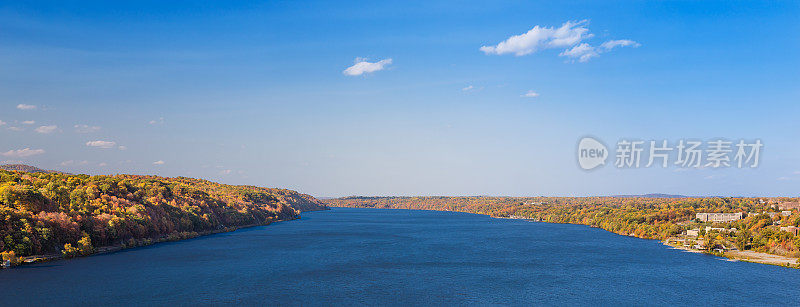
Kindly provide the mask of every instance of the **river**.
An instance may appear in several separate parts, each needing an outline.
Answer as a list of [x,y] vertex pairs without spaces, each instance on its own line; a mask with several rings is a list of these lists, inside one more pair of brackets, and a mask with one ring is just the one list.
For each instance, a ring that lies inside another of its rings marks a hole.
[[553,224],[494,218],[464,213],[402,210],[333,208],[333,210],[303,213],[301,219],[176,242],[164,243],[102,255],[30,265],[0,271],[0,305],[208,305],[231,304],[256,305],[422,305],[458,304],[547,305],[581,304],[626,305],[797,305],[800,300],[800,270],[767,265],[728,261],[722,258],[670,249],[656,241],[637,239],[579,225]]

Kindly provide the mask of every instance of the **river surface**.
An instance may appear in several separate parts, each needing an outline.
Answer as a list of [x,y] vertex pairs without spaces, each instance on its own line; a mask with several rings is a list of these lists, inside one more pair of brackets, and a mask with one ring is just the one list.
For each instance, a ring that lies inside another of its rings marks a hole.
[[408,210],[362,209],[337,208],[327,211],[302,213],[302,219],[176,242],[164,243],[102,255],[24,266],[0,271],[0,306],[53,305],[339,305],[556,305],[595,304],[610,305],[800,305],[800,270],[767,265],[728,261],[722,258],[670,249],[656,241],[631,238],[580,225],[552,224],[493,218],[473,214]]

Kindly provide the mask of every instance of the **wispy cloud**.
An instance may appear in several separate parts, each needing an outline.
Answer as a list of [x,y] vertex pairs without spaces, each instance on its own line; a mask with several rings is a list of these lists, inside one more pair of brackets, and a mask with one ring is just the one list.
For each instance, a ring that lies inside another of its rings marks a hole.
[[85,160],[82,161],[68,160],[60,163],[60,166],[66,166],[81,165],[85,165],[89,164],[89,162]]
[[32,110],[37,109],[37,106],[33,105],[23,104],[18,104],[16,107],[17,109],[22,110]]
[[31,120],[25,120],[27,121],[23,121],[20,123],[27,125],[31,125],[35,124],[35,121]]
[[6,124],[7,123],[1,120],[0,121],[0,126],[2,126]]
[[151,126],[152,125],[164,124],[165,120],[164,117],[160,117],[160,118],[156,120],[152,120],[148,122]]
[[462,88],[461,91],[464,92],[475,92],[480,91],[484,89],[484,86],[477,86],[469,85],[467,86]]
[[630,40],[610,40],[603,43],[597,48],[584,41],[594,36],[589,32],[587,19],[581,21],[567,21],[558,28],[552,27],[544,27],[537,25],[527,32],[522,34],[512,36],[494,46],[482,46],[480,50],[489,55],[513,54],[517,56],[523,56],[547,49],[566,48],[558,55],[575,59],[581,62],[586,62],[602,53],[610,51],[615,48],[628,46],[639,47],[640,43]]
[[99,131],[102,128],[98,126],[91,126],[84,124],[76,124],[78,125],[74,125],[75,131],[75,132],[80,133],[90,133]]
[[792,175],[786,176],[782,176],[776,179],[779,180],[783,181],[786,180],[793,180],[800,179],[796,176],[799,175],[800,175],[800,171],[795,171],[790,174]]
[[576,58],[579,59],[579,62],[586,62],[590,59],[594,57],[599,56],[599,53],[596,48],[586,43],[581,44],[573,47],[573,48],[566,50],[559,54],[559,56],[564,56],[572,58]]
[[605,49],[605,50],[609,51],[615,48],[616,47],[623,47],[630,46],[636,48],[642,46],[639,43],[631,40],[610,40],[601,44],[601,48]]
[[6,129],[13,131],[18,131],[16,132],[22,131],[26,130],[25,129],[21,127],[14,126],[10,126]]
[[530,90],[529,91],[522,95],[522,97],[534,98],[540,96],[540,94],[534,91]]
[[112,148],[116,146],[116,142],[111,141],[107,141],[97,140],[95,141],[90,141],[86,143],[86,146],[99,148],[108,149]]
[[158,160],[158,161],[153,162],[153,165],[163,165],[166,163],[162,160]]
[[343,71],[343,74],[350,76],[358,76],[367,73],[371,73],[383,70],[389,65],[392,64],[392,59],[390,58],[378,61],[379,62],[369,62],[365,59],[361,58],[356,58],[355,64],[349,67]]
[[10,150],[6,152],[2,153],[3,156],[17,158],[22,158],[31,156],[38,155],[45,153],[45,150],[41,149],[37,149],[23,148],[25,149],[14,150]]
[[121,145],[117,147],[119,148],[118,149],[122,151],[129,149],[126,147],[128,146]]
[[35,129],[35,132],[42,134],[49,134],[57,131],[58,129],[59,128],[55,125],[51,125],[47,126],[41,126]]
[[617,47],[624,47],[628,46],[636,48],[642,45],[632,40],[610,40],[601,44],[600,47],[596,47],[592,46],[587,43],[583,43],[563,52],[558,55],[561,56],[565,56],[574,59],[578,59],[579,62],[583,63],[587,62],[592,58],[599,56],[600,54],[608,52]]

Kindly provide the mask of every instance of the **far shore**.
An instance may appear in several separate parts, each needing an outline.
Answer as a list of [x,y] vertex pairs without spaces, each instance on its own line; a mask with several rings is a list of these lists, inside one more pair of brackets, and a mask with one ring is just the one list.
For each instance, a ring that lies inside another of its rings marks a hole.
[[[800,258],[796,258],[770,254],[748,250],[743,251],[735,250],[725,251],[721,253],[688,248],[680,245],[669,244],[662,240],[662,244],[678,249],[689,252],[707,254],[727,258],[733,261],[740,261],[756,263],[773,265],[791,268],[800,269]],[[501,219],[517,219],[526,220],[534,222],[551,223],[543,221],[516,216],[504,217],[491,216],[491,217]],[[572,224],[587,226],[594,228],[600,228],[595,226],[580,224]],[[628,235],[626,236],[636,237],[632,235]],[[477,215],[481,213],[473,213]],[[622,234],[617,234],[620,235],[626,235]]]

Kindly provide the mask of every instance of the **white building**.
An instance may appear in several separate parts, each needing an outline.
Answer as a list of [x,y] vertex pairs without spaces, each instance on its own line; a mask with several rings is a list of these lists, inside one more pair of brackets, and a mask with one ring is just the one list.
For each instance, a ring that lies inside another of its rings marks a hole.
[[737,213],[697,213],[696,218],[702,222],[730,222],[742,219],[743,215],[742,211]]

